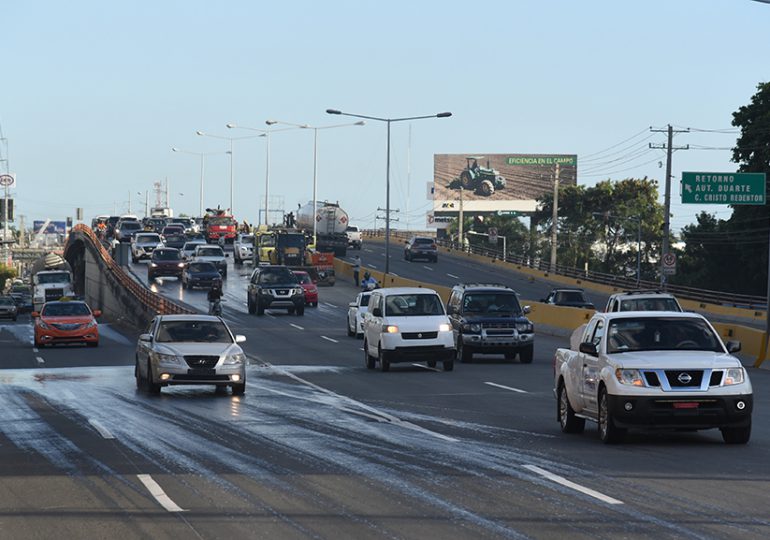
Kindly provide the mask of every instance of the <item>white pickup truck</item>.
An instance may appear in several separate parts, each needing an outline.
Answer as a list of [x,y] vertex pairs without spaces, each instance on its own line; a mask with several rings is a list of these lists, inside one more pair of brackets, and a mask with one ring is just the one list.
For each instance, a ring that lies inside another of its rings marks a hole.
[[360,250],[362,247],[362,234],[357,226],[347,226],[346,232],[348,243],[348,247]]
[[606,443],[621,443],[628,428],[650,429],[697,430],[719,428],[726,444],[745,444],[750,440],[753,402],[752,389],[747,373],[738,359],[729,353],[740,351],[740,341],[729,341],[725,344],[707,320],[699,314],[683,312],[648,312],[596,313],[587,325],[581,326],[572,335],[570,349],[557,349],[554,360],[554,390],[557,401],[557,418],[564,433],[581,433],[587,420],[598,422],[600,439]]

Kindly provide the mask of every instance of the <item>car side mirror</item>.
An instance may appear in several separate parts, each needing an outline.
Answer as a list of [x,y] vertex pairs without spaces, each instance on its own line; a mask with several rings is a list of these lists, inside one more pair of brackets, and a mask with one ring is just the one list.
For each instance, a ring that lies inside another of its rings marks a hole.
[[141,334],[139,337],[139,341],[148,343],[152,343],[153,339],[152,335],[150,334]]
[[235,342],[237,343],[241,343],[246,342],[247,339],[246,336],[242,335],[236,335],[235,338]]
[[524,305],[522,309],[522,313],[525,315],[530,313],[531,311],[531,306],[527,305]]
[[382,317],[382,312],[381,308],[377,307],[372,310],[372,315],[375,317]]
[[40,316],[39,312],[35,311],[31,312],[31,317],[34,318],[38,318]]
[[591,342],[584,342],[580,344],[579,349],[580,352],[594,356],[598,356],[598,350],[597,345]]
[[96,318],[101,316],[102,315],[102,311],[97,309],[98,310],[93,310],[93,316]]
[[727,350],[729,353],[733,353],[741,351],[742,346],[740,341],[735,340],[731,340],[726,342],[726,346]]

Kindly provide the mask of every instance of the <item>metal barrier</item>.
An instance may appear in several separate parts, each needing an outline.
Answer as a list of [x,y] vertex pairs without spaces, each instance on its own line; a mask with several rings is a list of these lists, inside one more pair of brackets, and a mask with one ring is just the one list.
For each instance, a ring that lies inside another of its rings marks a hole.
[[72,230],[67,242],[72,242],[75,233],[79,233],[88,238],[106,268],[117,282],[130,292],[149,310],[157,314],[194,314],[195,312],[168,299],[152,291],[129,276],[114,260],[102,243],[97,237],[91,228],[83,224],[77,224]]
[[[660,283],[656,281],[650,281],[642,280],[638,285],[635,277],[631,278],[598,272],[587,271],[578,268],[556,265],[556,272],[551,272],[549,261],[538,259],[532,260],[527,257],[521,257],[509,254],[503,259],[501,250],[483,247],[476,245],[463,250],[459,243],[436,239],[436,244],[448,249],[477,255],[518,265],[546,273],[550,273],[625,290],[645,289],[654,290],[660,289]],[[728,293],[683,286],[668,284],[667,291],[679,297],[699,302],[756,310],[765,310],[767,305],[767,297]],[[401,240],[408,239],[415,235],[433,236],[433,232],[415,232],[391,231],[391,237]],[[384,236],[384,232],[380,230],[367,230],[362,232],[363,237],[376,238]]]

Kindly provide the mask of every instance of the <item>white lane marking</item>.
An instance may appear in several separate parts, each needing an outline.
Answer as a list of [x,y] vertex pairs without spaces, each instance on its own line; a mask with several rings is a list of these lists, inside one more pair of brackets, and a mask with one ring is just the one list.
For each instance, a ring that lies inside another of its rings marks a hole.
[[498,384],[493,382],[485,382],[484,384],[503,389],[508,390],[519,393],[524,393],[524,394],[528,393],[527,391],[516,388]]
[[423,265],[423,269],[424,268],[428,270],[433,271],[434,269],[426,265]]
[[412,363],[413,366],[421,368],[427,370],[438,372],[442,371],[436,368],[433,368],[423,364],[416,363]]
[[339,341],[328,337],[326,336],[320,335],[321,338],[334,343],[339,343]]
[[586,487],[580,485],[570,481],[562,477],[540,468],[534,465],[524,465],[523,467],[543,477],[556,483],[602,501],[608,504],[615,505],[625,504],[623,502]]
[[324,302],[323,305],[329,306],[335,308],[339,307],[335,305],[327,302]]
[[454,275],[454,274],[449,273],[445,274],[449,277],[450,277],[454,279],[460,279],[459,276]]
[[115,439],[114,435],[105,427],[97,420],[93,419],[88,419],[89,424],[95,428],[100,434],[104,439]]
[[177,505],[168,497],[160,486],[147,474],[138,474],[137,477],[143,483],[150,493],[163,508],[170,512],[183,512],[187,511]]
[[44,364],[45,362],[43,358],[39,356],[37,356],[36,359],[37,363],[40,364]]
[[364,351],[364,348],[362,347],[359,348],[361,349],[359,350]]
[[39,349],[35,347],[34,346],[32,350],[33,352],[34,353],[39,353]]
[[373,252],[373,250],[365,248],[364,247],[364,251],[371,253]]
[[291,326],[299,330],[304,330],[304,327],[291,323],[290,322],[290,326]]

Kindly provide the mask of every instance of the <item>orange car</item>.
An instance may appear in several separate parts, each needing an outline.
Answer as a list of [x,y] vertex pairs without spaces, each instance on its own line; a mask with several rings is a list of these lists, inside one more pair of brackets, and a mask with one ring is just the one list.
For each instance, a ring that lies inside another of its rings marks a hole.
[[101,316],[101,311],[97,310],[92,311],[84,301],[52,301],[45,304],[40,313],[36,312],[31,313],[34,320],[34,343],[36,347],[61,343],[84,343],[91,347],[97,347],[99,342],[98,324],[95,318]]

